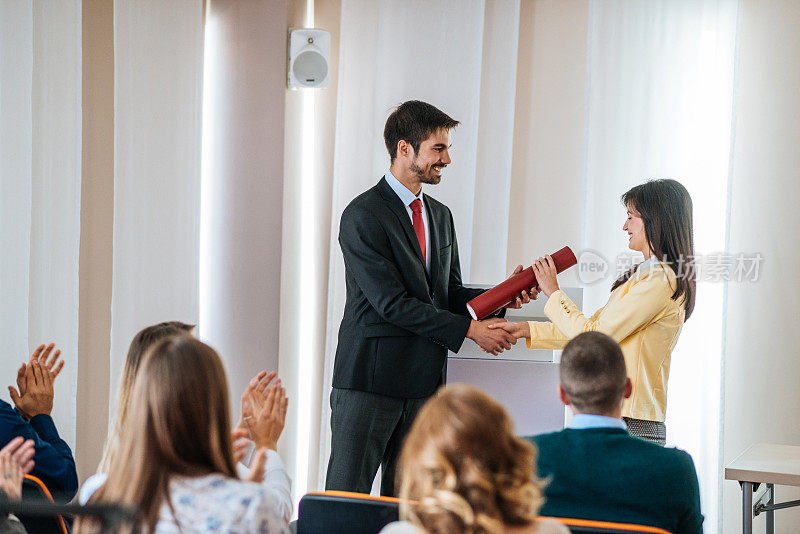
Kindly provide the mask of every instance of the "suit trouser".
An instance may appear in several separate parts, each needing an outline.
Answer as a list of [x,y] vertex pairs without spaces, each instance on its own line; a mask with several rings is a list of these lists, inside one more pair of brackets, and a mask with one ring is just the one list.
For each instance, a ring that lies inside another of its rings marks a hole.
[[427,399],[406,399],[347,389],[333,388],[331,395],[331,451],[326,480],[326,490],[337,490],[369,493],[379,466],[382,466],[381,495],[395,496],[395,471],[403,440],[417,414]]

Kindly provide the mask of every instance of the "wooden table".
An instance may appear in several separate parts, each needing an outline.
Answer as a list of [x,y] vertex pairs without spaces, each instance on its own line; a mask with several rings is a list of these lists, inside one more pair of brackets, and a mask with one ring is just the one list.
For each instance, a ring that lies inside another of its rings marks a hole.
[[[800,446],[768,444],[756,444],[746,450],[725,468],[725,479],[739,481],[742,487],[743,499],[743,534],[752,534],[753,517],[766,511],[766,530],[768,534],[774,534],[774,510],[796,506],[800,506],[800,500],[774,504],[774,484],[800,487]],[[753,504],[753,492],[757,489],[759,484],[766,484],[766,490]]]

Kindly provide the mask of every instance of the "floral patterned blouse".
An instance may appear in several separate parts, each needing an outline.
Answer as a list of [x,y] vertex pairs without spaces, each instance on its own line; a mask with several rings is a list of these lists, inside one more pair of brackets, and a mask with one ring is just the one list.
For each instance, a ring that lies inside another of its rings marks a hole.
[[[191,533],[260,534],[282,534],[288,532],[287,525],[292,516],[291,483],[279,455],[273,451],[268,451],[264,478],[261,483],[247,482],[216,473],[197,477],[174,476],[170,481],[169,489],[172,508],[165,502],[161,507],[159,520],[155,534]],[[81,496],[84,503],[92,492],[105,481],[105,475],[94,475],[103,478],[101,482]]]

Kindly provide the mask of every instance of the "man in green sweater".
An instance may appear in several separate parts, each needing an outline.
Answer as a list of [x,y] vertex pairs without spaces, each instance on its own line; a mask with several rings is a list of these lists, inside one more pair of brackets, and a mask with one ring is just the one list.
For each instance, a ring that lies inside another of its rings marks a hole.
[[631,395],[632,385],[627,375],[623,355],[617,343],[607,335],[597,332],[587,332],[577,336],[566,345],[562,354],[558,392],[563,404],[571,406],[574,416],[569,427],[562,431],[528,438],[538,447],[538,475],[548,481],[545,490],[545,502],[540,512],[542,516],[565,517],[638,524],[663,528],[674,534],[701,534],[703,518],[700,508],[698,480],[692,459],[686,452],[672,448],[665,448],[629,435],[621,418],[622,402]]

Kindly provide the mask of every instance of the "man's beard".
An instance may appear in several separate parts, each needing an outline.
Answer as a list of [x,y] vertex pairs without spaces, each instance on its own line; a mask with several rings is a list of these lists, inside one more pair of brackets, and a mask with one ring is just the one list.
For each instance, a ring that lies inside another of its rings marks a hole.
[[427,172],[420,167],[416,163],[416,158],[410,163],[410,170],[415,173],[421,183],[433,185],[437,185],[441,180],[441,174],[435,174],[431,172]]

